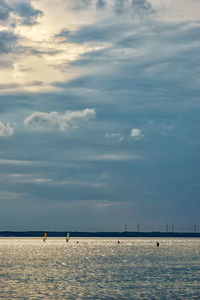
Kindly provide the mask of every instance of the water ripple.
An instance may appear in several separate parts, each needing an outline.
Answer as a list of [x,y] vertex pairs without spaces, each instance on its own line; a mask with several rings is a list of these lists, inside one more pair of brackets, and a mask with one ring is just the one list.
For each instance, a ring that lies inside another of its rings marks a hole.
[[0,238],[0,251],[1,255],[0,262],[0,299],[98,299],[200,299],[200,239],[158,239],[161,247],[157,248],[155,239],[124,239],[118,244],[116,239],[79,239],[79,244],[76,239],[72,239],[67,244],[65,239],[55,238],[49,238],[44,244],[40,238]]

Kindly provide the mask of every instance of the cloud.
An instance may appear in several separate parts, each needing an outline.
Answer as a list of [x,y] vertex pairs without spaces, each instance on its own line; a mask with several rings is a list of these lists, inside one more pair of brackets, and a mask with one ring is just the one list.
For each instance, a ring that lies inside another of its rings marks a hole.
[[[91,24],[83,26],[74,31],[71,31],[67,29],[62,29],[60,33],[55,36],[61,38],[62,38],[62,42],[69,42],[79,44],[88,42],[109,43],[109,44],[114,42],[115,40],[119,40],[119,37],[124,35],[125,34],[130,31],[130,27],[124,22],[111,23],[113,22],[107,23],[101,21],[101,22]],[[95,51],[96,54],[99,53],[99,50],[93,50],[93,52],[89,51],[89,54],[91,54]]]
[[108,184],[105,182],[100,182],[92,179],[97,179],[92,177],[90,181],[86,181],[82,179],[78,178],[61,179],[57,180],[58,179],[52,178],[42,177],[43,175],[39,173],[30,173],[32,174],[24,173],[12,173],[5,176],[4,174],[4,177],[0,177],[1,181],[5,178],[6,182],[17,183],[39,184],[40,185],[44,184],[45,185],[49,184],[52,186],[58,186],[56,185],[64,186],[68,185],[69,186],[77,186],[96,189],[101,189],[107,187]]
[[[113,40],[118,39],[123,32],[126,36],[131,29],[129,21],[134,22],[134,19],[139,20],[143,17],[147,15],[152,14],[153,9],[150,3],[146,0],[116,0],[108,2],[102,0],[98,0],[95,4],[97,10],[104,9],[109,16],[109,20],[108,18],[101,15],[97,21],[93,22],[88,22],[86,25],[78,26],[76,30],[69,30],[69,28],[64,28],[54,37],[59,37],[63,39],[62,42],[70,42],[80,44],[87,42],[106,42],[110,44]],[[116,13],[119,15],[126,16],[126,19],[124,23],[124,18],[119,18],[116,22]],[[82,8],[87,6],[90,4],[90,1],[84,1],[81,6]],[[79,7],[79,1],[75,1],[75,5]],[[133,13],[136,18],[133,18]],[[88,51],[91,52],[91,49]],[[109,5],[106,4],[109,3]]]
[[111,201],[103,200],[99,202],[98,200],[96,201],[95,201],[91,204],[93,204],[97,207],[96,208],[100,209],[104,209],[112,207],[121,205],[121,202],[119,201],[114,201],[116,202]]
[[5,125],[4,123],[0,121],[0,136],[8,136],[13,134],[14,130],[10,125],[8,121]]
[[[33,163],[32,161],[18,160],[2,159],[0,159],[0,164],[11,165],[32,165]],[[41,161],[40,164],[41,166]]]
[[0,190],[0,200],[2,201],[15,200],[19,199],[25,195],[24,193],[14,192],[6,190]]
[[87,42],[109,42],[117,36],[120,34],[123,29],[122,25],[113,24],[115,25],[106,25],[102,23],[98,23],[100,24],[95,24],[84,26],[75,31],[71,31],[67,29],[63,29],[60,33],[55,36],[61,38],[62,38],[62,42],[73,42],[71,43],[81,44]]
[[[22,33],[17,26],[24,25],[31,26],[36,24],[36,19],[43,14],[41,10],[34,9],[28,1],[22,1],[18,2],[14,1],[8,1],[0,0],[0,24],[2,25],[0,29],[0,64],[2,68],[8,69],[13,66],[14,62],[17,66],[21,54],[26,52],[28,47],[23,47],[22,45],[24,40],[21,35]],[[10,79],[6,74],[1,75],[1,82],[4,81],[4,84],[8,84],[9,79],[15,80],[16,76],[13,76],[13,69],[10,69],[11,74]],[[6,77],[8,77],[8,80],[3,79]],[[16,88],[15,84],[12,88]],[[16,27],[18,29],[15,31]],[[14,72],[15,74],[15,67]],[[23,60],[26,61],[26,59]]]
[[88,160],[93,161],[125,161],[140,160],[141,158],[141,156],[136,154],[118,153],[108,153],[101,155],[97,155],[88,157]]
[[52,183],[52,180],[49,178],[44,178],[36,177],[31,174],[11,174],[9,179],[12,181],[10,182],[20,183],[24,183],[41,184],[48,184]]
[[[25,1],[14,3],[10,5],[6,2],[3,0],[1,0],[0,5],[0,21],[4,22],[9,20],[9,18],[12,23],[12,26],[15,26],[18,21],[17,22],[16,16],[20,19],[20,23],[24,25],[31,26],[35,24],[37,24],[36,20],[38,17],[43,15],[43,11],[36,9],[35,10],[29,2],[25,2]],[[11,14],[12,12],[12,16],[11,18]]]
[[4,20],[3,21],[8,19],[11,9],[7,3],[3,0],[1,0],[0,5],[0,21]]
[[115,0],[114,3],[114,12],[115,10],[116,14],[121,15],[126,13],[129,12],[135,15],[137,15],[141,17],[154,13],[154,11],[149,1],[145,0]]
[[141,130],[139,129],[131,129],[130,137],[134,138],[135,139],[140,139],[145,135],[143,135]]
[[77,10],[83,10],[88,9],[88,8],[91,4],[91,0],[75,0],[74,2],[74,0],[71,2],[72,8],[72,9]]
[[106,133],[105,136],[107,138],[113,139],[117,139],[119,141],[123,141],[124,139],[124,137],[119,133]]
[[151,14],[155,12],[151,4],[148,0],[132,0],[131,2],[131,6],[133,10],[137,11],[137,13],[141,14],[139,15],[149,14],[149,13]]
[[91,109],[87,108],[83,110],[71,111],[66,111],[63,115],[56,112],[47,113],[41,112],[35,112],[25,119],[24,122],[25,125],[30,126],[49,129],[49,126],[56,128],[57,128],[61,131],[65,131],[69,129],[70,128],[75,128],[77,127],[79,122],[82,121],[86,121],[95,117],[96,113],[94,109],[93,108]]
[[[105,136],[105,138],[107,138],[119,141],[120,142],[124,140],[126,138],[119,133],[106,133]],[[144,136],[145,135],[141,133],[143,132],[139,129],[131,129],[130,136],[131,138],[138,139],[142,139]]]
[[35,9],[32,7],[30,3],[26,2],[20,2],[22,3],[17,3],[15,4],[13,9],[14,13],[16,13],[20,18],[21,16],[22,24],[25,25],[29,26],[32,25],[37,24],[36,20],[38,17],[43,15],[43,13],[41,10]]
[[16,35],[9,31],[7,31],[3,30],[5,31],[0,31],[0,54],[9,54],[7,53],[13,52],[15,46],[18,39],[18,37]]
[[[76,78],[72,83],[83,86],[87,84],[88,88],[99,88],[100,84],[102,89],[109,89],[113,91],[120,90],[132,91],[133,89],[144,91],[144,87],[152,88],[157,91],[158,86],[165,89],[167,84],[174,85],[174,81],[182,86],[181,92],[190,84],[199,88],[198,75],[198,70],[195,63],[198,59],[199,53],[199,42],[196,36],[199,29],[199,24],[184,24],[178,25],[153,22],[142,23],[142,26],[135,26],[135,32],[130,30],[130,26],[122,27],[117,39],[117,33],[114,29],[113,37],[108,25],[106,28],[105,42],[109,40],[106,38],[110,36],[110,40],[113,46],[96,51],[85,53],[77,60],[71,64],[83,67],[95,73],[90,76],[89,72],[83,77]],[[183,88],[182,82],[187,81]],[[79,35],[77,31],[76,36],[77,41]],[[79,38],[84,39],[84,35]],[[96,30],[94,25],[93,32]],[[98,73],[96,71],[98,66]]]
[[73,0],[69,2],[69,7],[74,10],[87,10],[91,7],[96,7],[97,10],[103,9],[107,7],[108,10],[110,10],[118,15],[122,15],[124,14],[131,13],[135,15],[143,16],[147,14],[151,14],[154,13],[154,9],[152,7],[151,3],[147,0],[106,0]]
[[97,0],[96,3],[96,7],[97,9],[101,9],[105,7],[106,5],[106,1],[102,0]]

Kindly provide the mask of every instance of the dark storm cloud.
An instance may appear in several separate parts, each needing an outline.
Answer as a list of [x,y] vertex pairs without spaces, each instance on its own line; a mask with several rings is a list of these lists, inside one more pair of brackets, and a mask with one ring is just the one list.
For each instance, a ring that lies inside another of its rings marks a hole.
[[15,49],[16,43],[18,40],[18,36],[13,33],[9,31],[0,31],[0,53],[2,54],[6,54],[11,52]]
[[102,0],[97,0],[96,3],[96,8],[98,9],[102,9],[106,7],[106,1]]
[[[20,87],[20,85],[18,84],[0,84],[0,90],[2,90],[14,88]],[[1,67],[3,66],[4,67],[8,67],[8,66],[3,64],[0,59],[0,63]],[[5,104],[2,108],[2,111],[5,111],[3,110],[7,107],[6,106]]]
[[118,15],[127,14],[127,12],[137,15],[141,17],[154,13],[154,11],[150,3],[146,0],[131,0],[133,1],[125,0],[115,0],[114,5],[114,10]]
[[75,10],[83,10],[88,9],[89,5],[90,6],[92,1],[90,0],[75,0],[75,1],[73,0],[71,3],[71,8]]
[[[109,23],[105,22],[92,24],[91,25],[83,26],[79,29],[75,31],[71,31],[67,29],[62,29],[62,31],[55,36],[58,37],[63,38],[62,42],[82,43],[87,42],[106,42],[104,41],[112,42],[115,38],[120,36],[123,31],[127,33],[131,29],[129,21],[123,23],[117,22],[113,23],[109,22]],[[126,17],[129,13],[133,13],[139,17],[148,15],[153,13],[153,9],[147,0],[137,1],[139,0],[132,0],[131,2],[127,0],[116,0],[114,3],[114,11],[120,14],[126,14]],[[103,8],[106,4],[106,2],[99,2],[97,6]]]
[[[14,5],[9,5],[3,0],[0,3],[0,21],[5,22],[9,19],[10,15],[10,13],[12,13],[20,17],[21,19],[21,23],[24,25],[30,26],[35,24],[38,22],[36,21],[38,17],[43,15],[43,13],[41,10],[35,9],[32,6],[29,2],[22,2],[12,4]],[[12,26],[15,26],[15,23],[13,23]]]
[[[199,29],[198,22],[195,27],[191,27],[186,22],[178,26],[152,22],[141,25],[136,33],[129,33],[124,24],[120,27],[113,31],[112,45],[100,50],[86,53],[81,56],[79,60],[72,62],[72,65],[88,68],[102,67],[94,74],[83,76],[67,83],[66,85],[86,87],[93,89],[100,87],[100,89],[113,91],[123,89],[126,93],[134,87],[141,90],[144,88],[154,89],[157,85],[164,88],[169,85],[177,88],[177,85],[182,85],[182,79],[186,84],[179,90],[180,94],[190,86],[198,90],[198,69],[196,63],[198,60],[200,43],[197,38]],[[76,33],[76,40],[84,37],[83,31],[87,32],[92,31],[91,40],[98,37],[95,35],[96,27],[87,28],[82,28],[82,34]],[[105,29],[105,42],[112,36],[112,32],[111,28],[116,28],[113,26]],[[85,34],[85,41],[89,35]],[[103,40],[103,30],[101,39]]]
[[112,3],[111,7],[111,11],[112,11],[118,15],[122,15],[124,14],[131,13],[132,15],[136,15],[142,17],[146,15],[152,14],[156,13],[152,7],[151,3],[147,0],[116,0],[112,1],[100,0],[74,0],[70,2],[70,7],[75,10],[87,10],[90,6],[95,5],[96,9],[99,10],[103,9],[108,8],[110,3]]
[[11,11],[11,7],[3,0],[1,0],[0,3],[0,21],[3,21],[7,20]]
[[[3,69],[8,69],[12,67],[14,62],[15,62],[15,56],[14,56],[19,50],[19,44],[18,42],[20,37],[12,32],[7,30],[8,31],[4,30],[5,31],[0,31],[0,68]],[[6,84],[0,84],[0,90],[8,88],[12,86],[13,88],[16,87],[16,83],[15,85],[11,85],[8,83],[4,83]]]
[[[152,43],[160,43],[161,47],[163,47],[163,42],[166,46],[166,50],[168,50],[167,47],[168,43],[174,47],[172,48],[176,48],[176,45],[184,45],[183,51],[187,46],[193,46],[194,43],[199,43],[199,40],[197,38],[200,28],[200,22],[194,22],[192,28],[190,22],[184,22],[180,24],[176,25],[176,24],[159,23],[151,21],[147,23],[142,26],[137,26],[137,31],[133,33],[127,34],[126,37],[119,39],[117,46],[128,48],[136,48],[142,45],[149,45]],[[186,41],[187,43],[194,42],[192,44],[187,45]],[[162,41],[162,43],[159,42]]]
[[14,5],[14,13],[15,13],[22,18],[22,24],[25,25],[29,25],[27,26],[33,25],[37,23],[36,20],[38,17],[43,15],[43,12],[40,10],[34,9],[31,5],[31,4],[26,2],[22,2]]
[[70,31],[67,29],[63,29],[60,33],[56,35],[56,37],[63,38],[62,42],[70,42],[80,44],[87,42],[113,42],[115,38],[117,38],[127,29],[127,25],[125,24],[113,24],[107,25],[103,24],[99,23],[101,24],[94,24],[86,26],[83,27],[76,31]]
[[151,13],[149,14],[156,12],[153,9],[151,4],[150,4],[148,0],[132,0],[131,2],[131,6],[133,10],[142,15]]

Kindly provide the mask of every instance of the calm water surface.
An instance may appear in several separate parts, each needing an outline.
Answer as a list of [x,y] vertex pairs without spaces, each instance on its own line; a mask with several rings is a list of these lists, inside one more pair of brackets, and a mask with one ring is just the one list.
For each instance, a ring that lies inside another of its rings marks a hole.
[[[67,244],[64,238],[50,238],[44,243],[41,238],[0,238],[0,299],[98,299],[200,299],[200,239],[144,239],[142,238],[120,239],[120,244],[117,243],[118,239],[72,239]],[[158,240],[160,244],[159,248],[155,247]]]

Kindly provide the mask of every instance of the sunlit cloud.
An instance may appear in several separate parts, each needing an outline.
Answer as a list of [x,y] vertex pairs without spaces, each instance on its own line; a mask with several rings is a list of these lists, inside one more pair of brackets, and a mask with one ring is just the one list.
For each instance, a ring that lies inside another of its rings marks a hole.
[[93,161],[123,161],[140,160],[141,158],[141,156],[136,154],[132,154],[118,153],[106,153],[106,154],[91,156],[87,159]]
[[124,140],[124,137],[119,133],[107,133],[106,132],[105,137],[109,139],[113,139],[119,141],[120,142]]
[[31,165],[35,163],[31,161],[22,160],[6,159],[0,159],[0,164],[11,165]]
[[52,183],[52,180],[49,178],[43,178],[33,174],[19,174],[15,173],[17,174],[10,174],[7,179],[14,183],[23,183],[40,184],[38,185],[44,184],[48,184]]
[[69,179],[57,180],[54,178],[49,178],[45,177],[44,178],[42,174],[30,174],[22,173],[24,174],[16,173],[13,173],[2,176],[1,180],[5,180],[14,183],[20,183],[24,184],[24,183],[40,185],[46,185],[48,184],[52,186],[76,186],[98,189],[106,188],[107,184],[106,182],[90,181],[86,181],[78,179],[70,178]]
[[[110,36],[110,31],[102,26],[105,22],[105,19],[110,20],[112,24],[116,13],[121,16],[126,15],[131,12],[137,15],[149,14],[152,10],[151,4],[147,0],[139,1],[123,1],[115,0],[111,1],[97,0],[69,1],[58,0],[56,4],[48,0],[26,1],[10,0],[6,1],[2,0],[0,4],[0,19],[3,25],[0,28],[0,34],[2,37],[0,45],[0,52],[4,51],[4,57],[0,59],[1,70],[0,71],[0,77],[1,93],[5,93],[11,91],[31,91],[29,92],[57,90],[60,89],[53,83],[69,81],[79,76],[83,71],[79,67],[71,66],[70,63],[77,60],[81,55],[102,49],[112,43]],[[61,38],[66,38],[65,43]],[[14,51],[14,55],[8,55]],[[100,24],[97,27],[95,23]],[[119,25],[117,31],[120,31]],[[104,14],[101,13],[103,8]],[[39,86],[36,82],[40,82]]]
[[[57,81],[65,81],[71,79],[79,74],[79,69],[68,66],[69,62],[77,59],[80,55],[86,51],[91,51],[91,46],[83,45],[75,45],[72,43],[63,44],[56,40],[55,36],[61,29],[61,25],[67,27],[71,28],[71,23],[73,19],[77,23],[77,19],[69,17],[70,11],[64,11],[57,2],[55,10],[53,3],[46,1],[23,1],[11,1],[6,2],[4,1],[0,3],[0,53],[2,54],[0,60],[0,77],[1,93],[5,93],[11,91],[40,91],[57,90],[56,86],[51,84]],[[60,16],[56,18],[56,12]],[[60,22],[60,17],[64,22]],[[36,84],[40,81],[40,85]]]
[[122,203],[118,201],[112,201],[114,202],[110,201],[103,200],[101,201],[96,201],[93,203],[96,207],[98,209],[102,209],[111,208],[116,206],[120,206]]
[[16,200],[20,199],[25,195],[24,193],[14,192],[6,190],[2,189],[4,190],[0,190],[0,201],[3,202],[3,201]]
[[47,113],[39,112],[35,112],[25,119],[24,122],[25,125],[30,126],[37,128],[49,129],[49,125],[53,128],[57,128],[62,131],[65,131],[71,128],[75,128],[77,127],[79,122],[82,121],[87,121],[95,117],[96,113],[94,109],[88,109],[88,108],[81,111],[67,111],[63,114],[60,114],[56,112]]
[[131,128],[130,137],[135,139],[139,139],[143,138],[144,135],[143,134],[141,130],[136,128],[132,129]]
[[14,130],[14,127],[13,129],[8,121],[5,125],[4,123],[0,121],[0,137],[3,136],[8,136],[13,134]]

